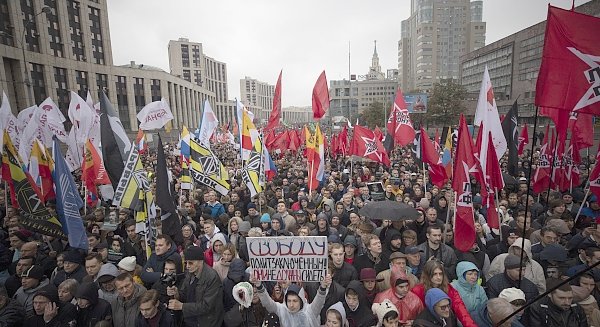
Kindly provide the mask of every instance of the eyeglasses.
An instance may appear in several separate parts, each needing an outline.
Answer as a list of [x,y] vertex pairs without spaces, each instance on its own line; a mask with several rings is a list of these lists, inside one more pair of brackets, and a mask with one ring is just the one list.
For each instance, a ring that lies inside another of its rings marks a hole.
[[439,309],[443,311],[446,311],[450,309],[450,304],[446,304],[448,305],[443,305],[437,306],[438,308]]

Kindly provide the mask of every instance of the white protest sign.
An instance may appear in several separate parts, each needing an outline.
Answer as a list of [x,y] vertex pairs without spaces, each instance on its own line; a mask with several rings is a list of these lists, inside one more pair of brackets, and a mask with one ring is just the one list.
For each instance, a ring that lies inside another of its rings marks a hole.
[[258,280],[263,281],[290,281],[317,282],[322,281],[327,273],[328,255],[328,246],[327,237],[323,236],[283,236],[281,237],[253,237],[247,238],[247,247],[253,276]]

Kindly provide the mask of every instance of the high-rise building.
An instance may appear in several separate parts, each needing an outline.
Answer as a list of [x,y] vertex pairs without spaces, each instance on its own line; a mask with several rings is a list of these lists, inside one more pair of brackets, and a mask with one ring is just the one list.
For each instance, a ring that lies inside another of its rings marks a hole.
[[[539,69],[541,64],[546,26],[545,20],[464,55],[461,59],[461,76],[460,81],[467,91],[471,100],[466,101],[467,115],[474,115],[484,70],[487,65],[499,113],[504,114],[510,109],[516,99],[518,102],[519,119],[523,122],[531,123],[535,122],[535,106],[536,86]],[[576,7],[575,11],[589,15],[600,17],[600,0],[593,0]]]
[[[398,72],[395,68],[386,70],[387,76],[382,71],[375,42],[374,51],[368,73],[365,75],[358,75],[356,80],[330,80],[330,107],[328,113],[330,117],[345,117],[349,119],[358,114],[375,102],[383,103],[386,107],[391,106],[398,86]],[[339,121],[339,118],[334,118],[333,121]]]
[[202,43],[191,42],[186,38],[180,38],[177,40],[170,40],[168,46],[170,73],[187,81],[198,85],[207,89],[215,94],[215,102],[210,104],[221,123],[229,121],[235,118],[235,113],[228,98],[227,77],[227,70],[226,63],[218,61],[204,54]]
[[486,23],[482,21],[483,1],[457,0],[411,0],[411,17],[401,22],[401,38],[398,44],[398,71],[401,88],[407,92],[416,90],[425,91],[432,89],[433,85],[441,80],[458,79],[460,70],[460,57],[485,45],[485,39]]
[[113,65],[113,59],[106,0],[38,0],[18,1],[0,0],[0,91],[6,92],[14,114],[34,104],[39,104],[48,97],[54,99],[66,118],[70,99],[69,91],[75,91],[85,99],[89,90],[96,102],[99,90],[104,90],[118,113],[126,131],[132,134],[138,129],[137,113],[148,103],[165,98],[169,103],[174,116],[173,124],[175,130],[183,125],[197,126],[200,119],[200,107],[203,100],[215,101],[215,93],[199,85],[174,76],[159,68],[133,62],[125,65]]
[[242,103],[250,109],[255,115],[255,123],[262,124],[268,123],[269,116],[272,110],[275,86],[247,76],[245,78],[240,80],[240,95]]

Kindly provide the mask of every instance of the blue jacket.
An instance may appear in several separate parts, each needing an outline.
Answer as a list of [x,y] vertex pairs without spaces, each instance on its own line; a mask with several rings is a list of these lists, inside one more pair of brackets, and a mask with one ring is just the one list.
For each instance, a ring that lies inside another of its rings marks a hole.
[[[488,313],[487,305],[487,301],[482,303],[476,311],[471,314],[474,321],[479,327],[492,327],[494,326]],[[519,320],[515,318],[511,323],[511,327],[522,327],[524,326]]]
[[[157,281],[158,281],[164,269],[164,264],[167,259],[170,259],[174,261],[177,267],[177,271],[184,271],[181,269],[182,261],[181,257],[177,251],[176,243],[172,243],[170,249],[165,253],[159,256],[154,251],[151,255],[144,266],[140,277],[145,284],[146,285],[153,285]],[[154,272],[147,272],[146,269],[148,268],[152,268]]]
[[220,215],[225,213],[225,209],[223,205],[219,202],[217,202],[213,205],[208,204],[210,203],[205,203],[204,206],[206,208],[210,208],[211,210],[211,217],[215,218],[215,219],[219,217]]
[[479,284],[472,285],[467,282],[465,278],[465,273],[472,270],[476,270],[478,273],[478,277],[480,277],[479,269],[472,262],[466,261],[462,261],[457,264],[456,272],[458,279],[453,281],[451,284],[459,293],[470,315],[473,317],[478,308],[488,300],[485,290]]

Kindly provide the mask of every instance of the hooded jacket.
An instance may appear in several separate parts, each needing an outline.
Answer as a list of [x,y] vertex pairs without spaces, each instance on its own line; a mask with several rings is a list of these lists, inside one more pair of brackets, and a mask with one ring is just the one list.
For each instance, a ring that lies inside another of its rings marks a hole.
[[134,282],[134,291],[131,299],[127,300],[120,296],[117,297],[111,304],[113,320],[113,325],[123,327],[129,327],[134,325],[139,311],[139,299],[146,290],[144,287]]
[[342,321],[341,326],[343,327],[348,326],[348,322],[346,316],[346,312],[344,307],[342,303],[341,302],[337,302],[329,307],[326,312],[330,310],[335,310],[341,315]]
[[220,254],[215,253],[214,251],[214,247],[213,246],[216,241],[220,241],[223,245],[227,244],[227,242],[224,234],[222,233],[216,233],[210,240],[209,244],[209,248],[204,252],[204,262],[211,267],[213,267],[215,262],[218,262],[220,259]]
[[88,275],[83,264],[79,264],[79,265],[73,272],[69,273],[68,273],[63,269],[57,272],[57,273],[53,281],[52,281],[55,287],[58,287],[64,280],[69,279],[74,279],[81,283],[84,277]]
[[366,298],[365,290],[361,282],[357,280],[349,282],[345,295],[351,289],[355,291],[358,295],[359,305],[355,310],[350,309],[345,298],[343,302],[344,307],[350,327],[373,326],[377,324],[377,317],[373,313],[370,306],[369,307],[367,296]]
[[[540,264],[534,260],[531,251],[531,242],[526,238],[523,249],[527,257],[527,260],[524,272],[524,276],[536,285],[540,294],[545,292],[546,290],[544,270]],[[487,280],[496,275],[504,272],[504,260],[513,250],[515,248],[521,249],[523,238],[518,238],[509,248],[507,253],[499,254],[492,262],[487,276]]]
[[[97,276],[100,277],[106,275],[111,276],[116,278],[119,274],[117,267],[111,263],[107,263],[102,265]],[[105,300],[110,304],[114,300],[117,298],[117,292],[115,288],[112,292],[107,292],[101,288],[98,290],[99,298]]]
[[7,298],[6,302],[4,307],[0,308],[0,326],[6,327],[13,326],[19,326],[23,321],[25,316],[23,307],[14,300]]
[[25,313],[27,317],[34,315],[33,304],[33,298],[36,293],[45,286],[49,284],[49,280],[44,277],[39,282],[38,286],[28,289],[24,289],[22,286],[18,289],[13,298],[25,309]]
[[395,289],[396,281],[400,278],[405,280],[409,280],[405,273],[397,269],[393,269],[390,278],[390,285],[394,285],[387,290],[379,293],[375,298],[374,303],[380,303],[387,299],[389,299],[396,307],[398,309],[400,322],[404,322],[415,319],[420,312],[424,309],[423,305],[417,296],[410,291],[402,298],[398,297]]
[[106,301],[99,298],[98,292],[98,288],[95,283],[82,283],[77,289],[75,294],[75,298],[80,298],[88,300],[90,304],[88,307],[83,309],[78,306],[77,309],[77,327],[94,327],[97,322],[105,320],[108,321],[112,321],[112,312],[111,305]]
[[[144,266],[141,274],[141,278],[145,285],[151,285],[160,279],[161,274],[163,273],[165,260],[169,259],[175,262],[176,266],[180,266],[182,265],[182,261],[181,257],[177,251],[177,248],[174,242],[172,242],[171,246],[167,252],[158,256],[154,251]],[[148,272],[146,268],[152,268],[153,272]],[[181,270],[181,266],[180,268],[177,270]]]
[[57,289],[54,285],[48,284],[37,291],[34,297],[40,295],[45,297],[52,302],[56,303],[58,307],[58,314],[47,323],[44,321],[43,314],[39,315],[35,314],[32,316],[26,318],[23,324],[23,327],[56,327],[71,326],[76,324],[76,309],[74,305],[70,303],[60,303]]
[[423,310],[418,316],[413,323],[413,326],[425,326],[423,327],[437,326],[452,327],[457,326],[456,318],[452,310],[450,310],[450,316],[447,318],[443,318],[438,315],[435,311],[434,307],[436,304],[444,299],[448,299],[450,301],[450,305],[452,305],[452,302],[448,295],[441,290],[436,288],[431,288],[427,293],[425,300],[427,310]]
[[[461,323],[465,327],[478,327],[473,321],[468,311],[467,310],[459,292],[450,284],[448,286],[448,292],[447,294],[451,301],[451,306],[453,313],[456,317]],[[425,302],[425,293],[424,284],[417,284],[411,291],[417,295],[424,304]]]
[[471,316],[476,312],[479,306],[485,303],[488,299],[484,289],[476,283],[473,285],[466,281],[465,276],[466,272],[473,270],[476,270],[478,274],[478,279],[480,276],[480,270],[472,262],[466,261],[462,261],[457,264],[456,272],[459,279],[453,281],[451,284],[459,293],[464,303],[466,308]]
[[266,291],[264,286],[261,286],[258,290],[258,296],[261,302],[268,312],[277,314],[281,322],[281,326],[292,327],[316,327],[320,326],[318,318],[325,301],[327,290],[325,291],[319,290],[312,303],[307,303],[304,294],[304,290],[300,288],[297,285],[293,284],[288,287],[285,296],[286,298],[290,292],[297,294],[302,302],[301,310],[293,313],[289,311],[286,304],[273,301]]

